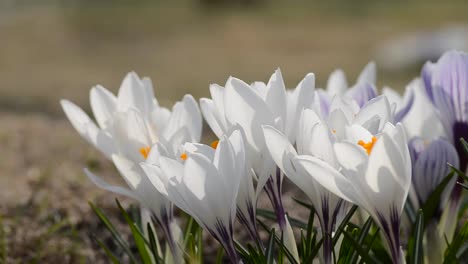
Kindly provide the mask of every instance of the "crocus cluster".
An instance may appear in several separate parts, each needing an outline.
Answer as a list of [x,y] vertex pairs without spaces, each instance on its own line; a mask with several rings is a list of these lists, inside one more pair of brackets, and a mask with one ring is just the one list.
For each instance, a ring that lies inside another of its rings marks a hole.
[[[263,191],[269,196],[280,229],[291,252],[297,254],[291,227],[283,204],[282,183],[285,176],[308,196],[319,221],[323,239],[323,263],[333,263],[333,236],[344,212],[353,204],[366,211],[380,228],[393,263],[404,263],[401,245],[402,213],[407,201],[416,209],[423,206],[429,196],[450,171],[447,163],[464,172],[468,169],[468,158],[459,139],[468,137],[468,54],[456,51],[446,52],[436,63],[429,62],[424,65],[421,75],[409,84],[403,96],[389,88],[384,88],[380,93],[376,86],[376,65],[371,62],[363,70],[353,85],[349,85],[344,72],[338,69],[330,75],[326,89],[316,88],[314,74],[308,73],[295,89],[287,89],[279,69],[274,72],[268,82],[254,82],[250,84],[233,77],[228,78],[224,87],[214,84],[210,86],[211,98],[200,98],[200,107],[191,95],[186,95],[169,110],[159,105],[150,80],[130,72],[125,78],[116,96],[101,86],[91,88],[90,103],[96,122],[77,106],[65,99],[60,103],[76,131],[114,163],[126,183],[126,187],[111,185],[87,169],[86,174],[95,184],[104,189],[133,198],[150,211],[154,220],[162,229],[172,253],[181,261],[180,250],[172,230],[176,222],[173,216],[174,206],[187,213],[224,247],[227,257],[234,263],[239,263],[240,259],[234,245],[233,227],[237,218],[259,249],[263,251],[263,243],[259,236],[256,219],[257,199]],[[455,214],[460,206],[461,190],[454,180],[446,188],[432,223],[439,239],[454,236],[455,217],[443,217]],[[209,144],[200,143],[203,118],[219,139]]]

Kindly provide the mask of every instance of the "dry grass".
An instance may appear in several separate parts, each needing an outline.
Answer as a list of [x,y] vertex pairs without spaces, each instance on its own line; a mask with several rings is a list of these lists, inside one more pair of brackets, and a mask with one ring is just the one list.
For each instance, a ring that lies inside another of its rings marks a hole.
[[[112,195],[97,189],[83,175],[82,168],[91,166],[97,172],[107,176],[116,175],[113,167],[79,137],[64,118],[58,103],[59,98],[68,98],[87,108],[89,87],[99,83],[116,92],[125,72],[132,70],[152,78],[156,87],[156,94],[166,106],[186,93],[193,93],[195,97],[207,96],[209,83],[214,82],[223,84],[229,75],[234,75],[249,81],[266,80],[276,67],[281,67],[288,86],[292,87],[309,71],[315,72],[320,85],[324,84],[328,75],[335,67],[340,66],[354,79],[360,68],[373,58],[376,47],[399,34],[456,23],[467,23],[467,5],[462,2],[443,4],[413,1],[405,5],[390,6],[383,4],[341,8],[337,8],[337,0],[331,6],[320,1],[315,5],[300,5],[298,0],[292,6],[278,3],[248,11],[237,9],[203,10],[185,2],[164,5],[143,3],[134,6],[118,5],[113,7],[42,5],[0,8],[0,146],[3,154],[0,160],[1,238],[5,237],[8,262],[15,263],[86,263],[106,262],[102,254],[91,241],[89,233],[98,233],[102,230],[85,201],[91,200],[106,208],[118,223]],[[400,88],[418,71],[414,70],[394,73],[379,72],[379,85],[388,84]],[[288,209],[296,211],[288,198]],[[0,240],[0,258],[3,245]]]

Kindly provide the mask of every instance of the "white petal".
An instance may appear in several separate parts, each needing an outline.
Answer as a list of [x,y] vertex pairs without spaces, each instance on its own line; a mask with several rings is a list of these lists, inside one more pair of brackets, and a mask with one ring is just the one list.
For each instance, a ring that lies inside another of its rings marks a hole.
[[225,132],[226,127],[224,125],[221,118],[221,112],[220,114],[214,103],[211,99],[204,98],[200,98],[200,105],[201,111],[205,120],[212,130],[217,137],[220,138]]
[[149,94],[147,89],[146,89],[138,76],[135,72],[130,72],[124,79],[119,90],[118,95],[118,107],[119,111],[125,112],[129,109],[134,108],[140,110],[144,116],[148,115],[152,111],[153,101],[153,97]]
[[339,109],[345,114],[346,118],[348,121],[348,123],[355,118],[355,116],[359,111],[359,105],[353,99],[347,98],[340,96],[336,96],[332,99],[329,110],[330,113],[338,109]]
[[99,130],[95,124],[83,110],[71,102],[67,100],[61,100],[60,102],[65,113],[70,122],[77,132],[91,144],[93,145],[109,158],[116,152],[115,144],[113,144],[113,140],[109,134],[103,131]]
[[286,122],[286,91],[284,83],[280,69],[277,69],[270,79],[267,85],[266,103],[269,107],[270,111],[274,114],[274,119],[279,118],[284,122]]
[[298,155],[286,136],[276,129],[270,126],[263,126],[264,135],[265,137],[266,145],[273,159],[278,167],[287,175],[295,173],[294,169],[291,162],[291,158]]
[[152,146],[152,142],[145,121],[139,112],[135,110],[130,110],[124,113],[122,112],[116,113],[112,123],[109,125],[112,130],[112,134],[121,154],[126,156],[127,159],[131,159],[133,162],[138,163],[144,160],[144,158],[140,152],[141,148]]
[[384,87],[382,90],[382,94],[386,96],[390,103],[390,104],[394,104],[396,105],[396,109],[397,111],[403,107],[404,103],[403,97],[396,91],[389,87]]
[[141,162],[140,165],[146,174],[147,177],[154,186],[158,192],[159,191],[162,195],[168,196],[168,191],[167,187],[168,183],[167,178],[164,176],[162,171],[160,167],[150,164],[146,162]]
[[90,102],[92,110],[97,122],[101,128],[105,127],[107,122],[112,116],[117,109],[117,99],[114,94],[113,94],[103,87],[99,85],[91,89],[90,96]]
[[348,124],[349,125],[347,117],[341,109],[337,109],[335,110],[329,114],[328,119],[328,125],[330,130],[334,133],[337,138],[342,139],[345,137],[345,128]]
[[374,202],[379,209],[386,208],[390,205],[393,204],[401,211],[409,189],[409,183],[403,183],[400,179],[400,175],[410,179],[411,175],[406,175],[407,172],[403,166],[401,166],[404,162],[401,157],[400,152],[392,140],[388,135],[383,134],[375,144],[369,158],[368,167],[365,176],[366,181],[371,191],[373,191]]
[[337,69],[331,73],[327,82],[327,87],[326,89],[328,94],[332,97],[336,95],[343,95],[348,88],[348,86],[345,74],[341,69]]
[[94,174],[86,168],[84,170],[85,173],[92,182],[98,187],[108,191],[126,196],[136,200],[138,200],[137,196],[135,196],[134,192],[126,188],[121,187],[112,185],[103,180],[102,178]]
[[363,127],[358,125],[352,125],[350,126],[346,126],[345,129],[345,134],[346,140],[347,140],[355,144],[359,144],[357,143],[362,140],[365,143],[371,142],[373,137],[373,135],[367,130]]
[[286,122],[286,133],[289,139],[294,142],[299,120],[303,109],[312,108],[314,103],[315,89],[315,78],[314,74],[310,73],[305,76],[305,77],[299,84],[294,91],[292,95],[289,95],[290,99],[288,103],[288,114]]
[[183,151],[184,151],[189,155],[195,153],[203,155],[211,161],[215,160],[214,159],[215,153],[217,151],[210,146],[204,144],[196,143],[185,143],[183,147]]
[[375,62],[372,61],[368,63],[361,72],[357,80],[357,83],[364,82],[375,84],[376,82],[376,66]]
[[311,137],[312,129],[315,125],[321,121],[317,114],[313,111],[309,109],[302,110],[302,112],[298,126],[297,133],[297,138],[296,143],[299,154],[303,154],[312,155],[309,147],[311,144]]
[[319,159],[315,158],[311,156],[299,156],[293,160],[296,166],[302,166],[308,173],[310,175],[320,184],[326,189],[331,192],[340,197],[352,203],[356,203],[356,192],[352,184],[347,179],[331,166],[325,162]]
[[126,182],[129,186],[131,188],[135,190],[137,189],[139,184],[141,185],[143,172],[139,165],[123,157],[117,155],[113,155],[111,160],[115,163],[114,164]]
[[358,124],[363,124],[372,118],[376,116],[382,121],[380,127],[382,127],[385,122],[393,122],[394,118],[392,113],[392,109],[388,100],[385,96],[379,96],[372,99],[364,105],[355,118],[354,122]]
[[338,167],[334,153],[332,143],[333,145],[333,141],[330,129],[322,122],[317,122],[312,128],[310,135],[309,134],[310,140],[309,145],[306,147],[310,148],[305,152],[311,153],[315,157],[320,159],[326,162],[333,167],[336,168]]
[[186,126],[190,132],[192,138],[190,139],[194,142],[198,142],[200,140],[201,136],[202,123],[201,114],[197,104],[193,97],[190,95],[185,95],[182,101],[175,104],[173,108],[173,112],[164,132],[163,137],[167,139],[169,138],[177,131],[182,127]]
[[[368,156],[363,148],[355,144],[348,142],[340,142],[334,144],[334,148],[336,155],[338,161],[343,168],[343,169],[356,172],[358,174],[363,173],[367,165]],[[356,175],[360,177],[362,175]]]
[[273,115],[270,111],[265,103],[259,95],[253,91],[249,86],[239,79],[234,78],[230,78],[225,89],[225,106],[226,116],[230,123],[240,125],[244,130],[247,140],[250,145],[258,150],[264,145],[263,133],[261,129],[261,125],[273,125],[274,123]]

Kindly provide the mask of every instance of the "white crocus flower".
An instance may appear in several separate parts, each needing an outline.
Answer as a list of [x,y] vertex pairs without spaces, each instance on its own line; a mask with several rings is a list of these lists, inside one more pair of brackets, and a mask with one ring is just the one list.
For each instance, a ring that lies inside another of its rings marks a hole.
[[[315,172],[295,168],[293,164],[294,159],[301,155],[318,158],[326,163],[338,173],[340,168],[333,150],[333,144],[338,140],[344,139],[346,135],[346,127],[355,124],[366,126],[375,133],[379,132],[380,124],[392,119],[389,103],[384,96],[376,98],[365,104],[361,110],[355,101],[344,97],[336,96],[330,106],[331,113],[324,119],[320,118],[314,110],[308,109],[303,110],[301,117],[295,128],[297,135],[295,143],[297,150],[286,135],[272,126],[263,126],[266,144],[273,159],[277,165],[291,181],[307,194],[315,209],[322,229],[324,240],[324,261],[329,264],[332,260],[331,235],[333,233],[337,215],[346,208],[344,201],[320,185],[311,174]],[[316,178],[324,175],[315,175]],[[374,111],[378,109],[385,111]]]
[[127,75],[123,81],[117,97],[101,86],[97,86],[91,89],[90,96],[91,107],[98,125],[80,108],[68,100],[62,100],[61,104],[69,120],[81,136],[112,160],[129,188],[111,185],[86,169],[85,171],[89,178],[98,186],[106,190],[117,193],[136,199],[145,207],[151,210],[157,221],[161,224],[164,231],[171,242],[170,223],[172,219],[172,204],[154,188],[147,178],[139,163],[145,160],[152,145],[159,141],[167,142],[168,145],[177,146],[185,142],[199,142],[201,135],[202,120],[200,112],[196,102],[192,96],[188,95],[174,105],[171,111],[160,106],[154,96],[151,81],[147,78],[140,79],[133,71]]
[[165,196],[177,206],[193,217],[199,224],[221,243],[232,262],[237,264],[239,260],[233,244],[233,225],[236,213],[236,201],[241,180],[245,173],[245,151],[242,133],[236,129],[229,137],[223,135],[215,149],[207,145],[186,143],[179,158],[175,159],[171,156],[165,156],[167,152],[161,143],[152,148],[151,156],[154,150],[159,158],[141,163],[141,165],[156,188]]
[[[282,229],[285,224],[284,211],[281,199],[281,191],[282,175],[273,162],[266,148],[261,127],[263,125],[271,125],[287,134],[290,140],[294,141],[295,132],[294,128],[297,124],[302,109],[312,107],[314,100],[314,85],[315,79],[313,74],[307,74],[294,91],[286,91],[281,73],[278,69],[271,77],[268,83],[256,82],[250,85],[236,78],[229,78],[224,88],[218,85],[210,85],[211,99],[201,98],[200,105],[205,119],[218,138],[232,130],[233,126],[238,125],[245,131],[248,167],[252,168],[253,174],[245,175],[240,185],[238,200],[238,214],[240,219],[248,228],[251,236],[257,237],[255,212],[258,194],[265,188],[277,214]],[[253,179],[258,181],[254,188]]]
[[399,123],[395,126],[388,122],[381,133],[376,135],[371,133],[362,126],[354,125],[346,127],[346,139],[335,143],[333,147],[336,160],[341,167],[339,171],[320,158],[308,156],[300,156],[296,158],[295,166],[300,166],[311,174],[317,182],[334,194],[350,202],[358,205],[367,211],[379,225],[386,239],[394,263],[401,263],[405,260],[401,252],[399,239],[400,217],[407,197],[411,182],[411,161],[408,149],[406,137],[403,126]]

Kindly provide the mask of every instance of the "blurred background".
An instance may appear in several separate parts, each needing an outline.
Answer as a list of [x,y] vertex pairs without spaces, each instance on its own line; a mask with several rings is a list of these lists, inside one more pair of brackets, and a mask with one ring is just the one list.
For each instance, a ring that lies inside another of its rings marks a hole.
[[384,1],[358,0],[174,0],[169,1],[77,0],[0,0],[0,182],[0,258],[5,255],[9,262],[57,262],[62,263],[107,262],[90,235],[102,232],[86,201],[95,201],[112,213],[115,208],[113,195],[100,190],[88,182],[81,169],[89,166],[115,183],[119,182],[113,167],[73,131],[60,108],[59,99],[67,98],[89,111],[89,89],[98,83],[116,93],[125,74],[130,71],[152,78],[156,95],[162,104],[169,107],[186,93],[191,93],[197,98],[208,96],[210,83],[223,84],[231,74],[248,82],[259,80],[266,81],[277,67],[281,68],[287,87],[295,87],[307,72],[315,72],[318,87],[324,86],[330,73],[338,67],[346,71],[349,84],[353,84],[358,74],[369,60],[376,61],[378,69],[378,87],[389,86],[401,91],[410,80],[418,75],[424,61],[437,58],[444,50],[453,49],[468,50],[468,1],[407,0]]

